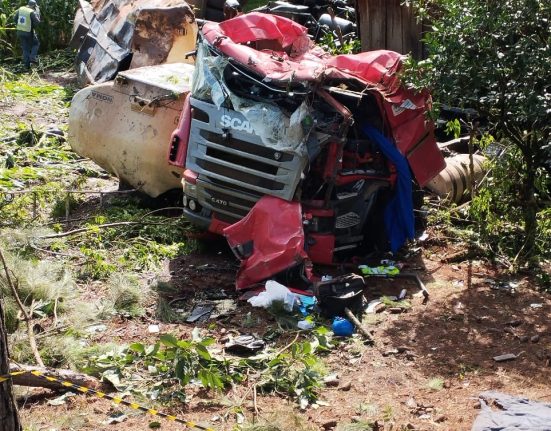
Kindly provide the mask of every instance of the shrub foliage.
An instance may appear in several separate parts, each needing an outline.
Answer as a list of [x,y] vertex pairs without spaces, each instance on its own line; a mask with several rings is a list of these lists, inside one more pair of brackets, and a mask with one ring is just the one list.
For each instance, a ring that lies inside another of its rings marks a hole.
[[551,80],[551,2],[544,0],[481,1],[475,0],[415,0],[411,2],[421,16],[431,22],[431,30],[424,36],[429,54],[427,59],[420,61],[409,60],[405,78],[416,88],[429,87],[437,103],[474,108],[489,120],[489,133],[506,148],[504,155],[494,160],[494,168],[471,209],[471,214],[478,221],[484,238],[491,244],[498,242],[506,254],[528,258],[549,253],[551,242],[548,224],[551,190]]

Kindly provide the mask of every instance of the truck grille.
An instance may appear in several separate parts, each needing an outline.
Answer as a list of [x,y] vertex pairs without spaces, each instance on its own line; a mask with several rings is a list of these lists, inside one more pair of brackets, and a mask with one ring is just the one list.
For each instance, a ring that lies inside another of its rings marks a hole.
[[262,195],[271,195],[287,200],[292,200],[306,162],[306,158],[292,152],[283,152],[265,145],[259,136],[253,133],[248,133],[246,127],[240,129],[222,128],[222,116],[236,120],[234,124],[243,124],[247,121],[244,116],[237,112],[223,107],[219,109],[213,104],[192,98],[191,107],[203,115],[193,115],[192,119],[186,167],[198,174],[197,187],[199,204],[214,211],[220,219],[225,218],[236,220],[243,218]]

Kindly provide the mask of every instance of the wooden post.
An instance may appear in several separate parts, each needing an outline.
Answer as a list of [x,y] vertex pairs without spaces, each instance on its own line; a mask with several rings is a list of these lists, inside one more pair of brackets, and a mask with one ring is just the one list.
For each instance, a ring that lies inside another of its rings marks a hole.
[[422,55],[422,45],[420,41],[422,34],[422,24],[418,23],[410,7],[401,4],[401,0],[357,0],[356,5],[357,15],[362,51],[368,51],[382,49],[386,49],[405,54],[411,53],[414,58],[420,59]]
[[[0,384],[0,431],[20,431],[22,428],[20,423],[16,404],[15,403],[12,390],[12,383],[10,379],[1,383]],[[2,302],[2,298],[0,298],[0,375],[6,375],[9,371],[9,364],[7,342],[7,336],[6,329],[4,325],[4,314]]]

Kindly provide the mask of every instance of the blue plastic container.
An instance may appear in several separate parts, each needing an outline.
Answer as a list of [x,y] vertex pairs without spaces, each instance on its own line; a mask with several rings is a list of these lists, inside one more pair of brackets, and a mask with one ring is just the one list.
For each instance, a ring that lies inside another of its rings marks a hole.
[[332,324],[332,330],[335,336],[342,336],[346,337],[352,335],[355,329],[353,324],[348,320],[344,318],[340,317],[335,317]]

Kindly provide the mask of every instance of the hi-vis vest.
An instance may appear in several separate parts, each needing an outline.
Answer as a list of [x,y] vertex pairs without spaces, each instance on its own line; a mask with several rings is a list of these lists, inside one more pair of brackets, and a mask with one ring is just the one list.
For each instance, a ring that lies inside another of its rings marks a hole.
[[26,6],[22,6],[18,11],[17,31],[31,32],[32,26],[31,15],[34,11],[30,8]]

